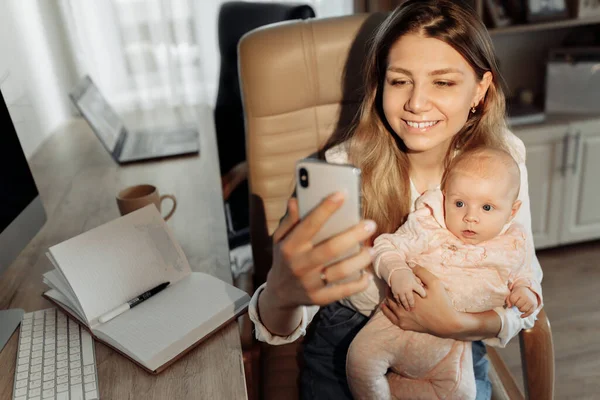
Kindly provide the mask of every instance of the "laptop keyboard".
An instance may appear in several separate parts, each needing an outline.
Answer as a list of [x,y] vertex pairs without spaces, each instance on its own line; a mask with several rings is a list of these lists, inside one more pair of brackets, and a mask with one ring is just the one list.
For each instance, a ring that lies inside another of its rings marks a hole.
[[131,154],[136,155],[153,154],[159,151],[168,153],[173,151],[177,151],[187,146],[191,143],[197,143],[198,137],[197,131],[193,130],[182,130],[170,132],[160,131],[150,133],[138,133],[134,135],[134,142],[132,147]]
[[133,149],[133,154],[144,154],[152,152],[153,148],[153,142],[156,143],[156,138],[146,134],[139,134],[135,136],[135,143]]

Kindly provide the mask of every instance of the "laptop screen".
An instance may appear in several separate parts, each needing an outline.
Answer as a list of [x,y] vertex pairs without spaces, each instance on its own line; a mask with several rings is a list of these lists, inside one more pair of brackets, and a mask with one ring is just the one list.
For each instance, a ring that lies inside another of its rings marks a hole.
[[87,86],[87,88],[77,100],[78,107],[83,115],[94,130],[100,139],[112,153],[118,140],[123,124],[120,118],[104,98],[95,85],[92,83]]

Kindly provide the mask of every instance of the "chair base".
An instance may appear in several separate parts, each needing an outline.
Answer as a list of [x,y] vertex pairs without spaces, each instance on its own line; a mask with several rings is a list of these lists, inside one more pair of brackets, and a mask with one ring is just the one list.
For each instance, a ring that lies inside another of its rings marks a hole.
[[260,344],[261,354],[261,399],[266,400],[278,400],[282,399],[291,400],[299,400],[300,354],[302,349],[301,340],[298,341],[287,345],[274,346],[262,343]]

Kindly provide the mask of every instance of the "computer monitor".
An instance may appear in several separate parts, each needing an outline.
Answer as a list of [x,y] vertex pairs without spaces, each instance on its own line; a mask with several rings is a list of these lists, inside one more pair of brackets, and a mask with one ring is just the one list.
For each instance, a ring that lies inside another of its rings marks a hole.
[[[0,281],[5,271],[45,223],[46,217],[37,188],[22,148],[3,96],[0,91]],[[24,310],[12,309],[14,310],[0,310],[0,352],[20,322]]]

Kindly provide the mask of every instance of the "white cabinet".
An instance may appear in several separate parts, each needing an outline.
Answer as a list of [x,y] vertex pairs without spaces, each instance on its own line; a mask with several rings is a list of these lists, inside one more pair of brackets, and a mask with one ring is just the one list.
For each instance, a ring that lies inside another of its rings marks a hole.
[[532,218],[532,229],[536,248],[549,247],[559,243],[560,234],[562,201],[564,180],[561,170],[563,164],[565,136],[568,128],[565,124],[542,129],[534,129],[516,133],[524,142],[527,151],[526,160],[528,175],[531,214]]
[[600,237],[600,120],[593,120],[574,123],[570,125],[569,155],[570,159],[566,173],[564,200],[564,216],[560,244],[576,242],[588,239]]
[[550,120],[544,124],[527,127],[518,127],[512,130],[523,140],[527,150],[527,164],[534,242],[537,249],[592,239],[600,238],[600,117],[599,119],[579,120],[573,122]]

